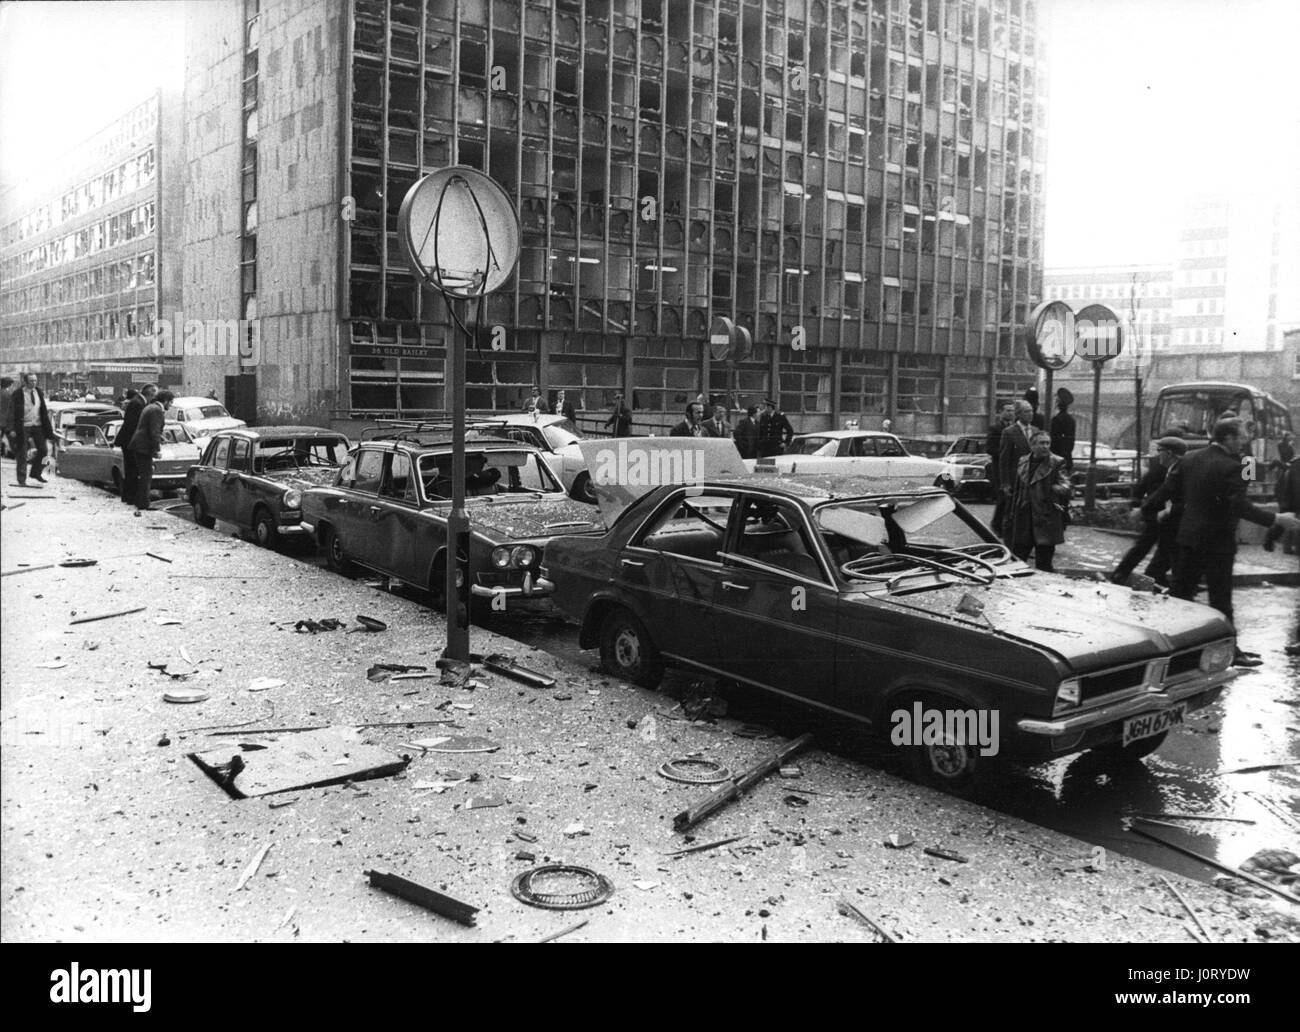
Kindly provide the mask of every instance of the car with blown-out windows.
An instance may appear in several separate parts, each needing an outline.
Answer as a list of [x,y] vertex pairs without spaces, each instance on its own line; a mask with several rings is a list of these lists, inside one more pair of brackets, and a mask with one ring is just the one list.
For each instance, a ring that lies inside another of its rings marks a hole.
[[[1188,713],[1213,701],[1233,675],[1234,630],[1221,614],[1207,606],[1037,571],[1017,559],[959,500],[940,488],[882,492],[870,482],[827,477],[715,476],[706,474],[678,484],[643,476],[639,485],[597,483],[598,502],[610,530],[601,536],[560,537],[549,544],[540,570],[555,587],[553,606],[578,625],[581,648],[598,648],[606,671],[643,686],[657,685],[668,663],[863,722],[904,750],[916,777],[959,794],[972,789],[991,752],[959,731],[967,713],[993,725],[992,751],[1033,763],[1092,749],[1127,762],[1153,751]],[[941,713],[944,733],[899,741],[893,737],[905,713]],[[665,441],[649,441],[646,448],[674,447]],[[731,444],[705,441],[704,450]]]
[[333,480],[351,448],[347,437],[335,431],[309,426],[243,427],[215,432],[206,442],[201,460],[188,471],[186,494],[197,524],[211,529],[218,518],[250,532],[262,547],[275,547],[296,536],[304,535],[302,497],[306,489]]
[[[123,450],[113,445],[123,421],[119,418],[101,424],[94,422],[78,422],[66,426],[58,470],[60,476],[95,484],[110,485],[120,495],[124,475]],[[190,468],[199,459],[200,450],[182,425],[168,424],[164,427],[159,456],[153,460],[152,488],[164,492],[184,489]]]
[[[452,506],[452,442],[446,428],[414,426],[369,430],[330,484],[313,487],[303,495],[303,518],[334,571],[345,573],[358,565],[429,592],[437,605],[443,605],[447,552],[447,520]],[[538,573],[547,547],[556,534],[602,533],[604,527],[596,508],[571,500],[539,450],[519,442],[485,436],[466,443],[466,508],[470,527],[469,596],[485,603],[497,596],[509,600],[540,599],[550,594],[554,586]]]

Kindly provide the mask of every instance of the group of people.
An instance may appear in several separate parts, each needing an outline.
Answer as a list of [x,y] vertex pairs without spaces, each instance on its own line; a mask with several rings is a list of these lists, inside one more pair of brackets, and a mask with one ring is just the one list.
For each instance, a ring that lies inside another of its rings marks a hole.
[[[135,507],[135,516],[150,508],[154,458],[160,456],[167,410],[174,398],[173,393],[148,384],[138,391],[127,390],[123,423],[112,444],[123,451],[122,502]],[[47,483],[43,475],[49,453],[49,446],[56,438],[46,399],[35,374],[27,373],[16,388],[10,378],[0,379],[0,401],[3,405],[0,420],[16,462],[16,478],[19,486],[40,486]]]
[[755,404],[748,406],[733,428],[727,417],[728,411],[725,404],[714,404],[711,418],[705,418],[705,402],[701,396],[686,406],[683,419],[671,429],[670,436],[687,437],[731,438],[743,459],[752,459],[782,454],[794,436],[794,430],[788,419],[771,397],[765,400],[762,413]]

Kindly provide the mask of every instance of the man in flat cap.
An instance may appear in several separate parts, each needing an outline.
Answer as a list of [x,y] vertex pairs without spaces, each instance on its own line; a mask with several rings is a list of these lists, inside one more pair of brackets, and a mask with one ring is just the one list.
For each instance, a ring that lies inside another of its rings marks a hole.
[[1169,509],[1149,512],[1143,506],[1163,484],[1168,474],[1182,458],[1186,451],[1186,442],[1177,436],[1166,436],[1156,441],[1156,452],[1145,475],[1134,487],[1131,506],[1141,510],[1142,528],[1138,538],[1121,560],[1109,578],[1114,584],[1127,584],[1130,574],[1153,546],[1157,549],[1146,569],[1146,575],[1163,587],[1169,587],[1168,575],[1172,564],[1181,509],[1170,504]]

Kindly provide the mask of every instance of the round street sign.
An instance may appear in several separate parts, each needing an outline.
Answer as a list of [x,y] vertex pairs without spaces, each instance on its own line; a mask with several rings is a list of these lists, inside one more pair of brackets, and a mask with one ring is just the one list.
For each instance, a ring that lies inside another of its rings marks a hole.
[[1034,309],[1024,330],[1029,356],[1039,367],[1050,370],[1058,370],[1065,367],[1075,357],[1075,316],[1069,306],[1060,301],[1045,301]]
[[1122,324],[1113,311],[1103,305],[1088,305],[1075,315],[1074,354],[1092,361],[1103,362],[1118,356],[1122,351],[1123,337]]
[[734,362],[741,361],[748,357],[752,350],[752,336],[747,328],[736,325],[732,319],[724,316],[719,316],[714,319],[710,336],[710,353],[713,360],[719,362],[729,359]]
[[506,192],[498,183],[474,168],[459,165],[441,169],[423,177],[410,188],[399,209],[398,232],[411,270],[421,281],[442,292],[458,298],[471,298],[490,293],[503,285],[511,275],[519,258],[520,230],[517,214]]

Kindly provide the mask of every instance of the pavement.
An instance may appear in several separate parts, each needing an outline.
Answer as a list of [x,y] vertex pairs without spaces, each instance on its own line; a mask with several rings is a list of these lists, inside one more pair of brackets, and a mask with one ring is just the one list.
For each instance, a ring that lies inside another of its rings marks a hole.
[[[727,717],[691,721],[671,696],[628,686],[593,669],[474,628],[474,650],[503,653],[557,679],[553,688],[536,689],[484,671],[472,691],[422,680],[372,682],[366,670],[377,662],[433,666],[445,642],[441,617],[416,602],[159,513],[141,518],[99,489],[53,478],[41,493],[5,486],[0,525],[0,613],[0,815],[5,863],[0,874],[0,913],[5,941],[530,941],[587,922],[563,941],[871,941],[876,933],[839,909],[843,898],[900,941],[1191,941],[1195,925],[1155,868],[1057,832],[924,788],[814,746],[794,759],[799,777],[772,776],[685,836],[672,833],[672,816],[706,796],[708,788],[669,782],[655,772],[664,760],[699,753],[741,772],[785,743]],[[187,756],[220,748],[256,763],[257,747],[293,737],[261,728],[397,723],[360,731],[361,740],[412,760],[399,775],[233,800]],[[1169,877],[1216,941],[1300,941],[1300,910],[1275,897],[1251,899],[1176,874]],[[516,876],[545,862],[585,865],[613,882],[608,902],[566,913],[527,906],[510,893]],[[367,886],[368,869],[389,870],[482,909],[470,929]],[[412,743],[449,734],[488,738],[497,751],[445,755]],[[356,629],[358,614],[384,621],[387,630],[297,633],[298,620],[334,617]],[[208,700],[183,706],[162,699],[175,688],[201,688]],[[675,858],[669,852],[734,836],[731,844]],[[96,559],[94,566],[37,568],[77,556]],[[72,620],[143,606],[143,611],[77,624]],[[150,667],[150,662],[193,671],[179,680]],[[966,863],[926,855],[925,846],[956,852]],[[906,849],[885,846],[891,833],[915,837]]]

